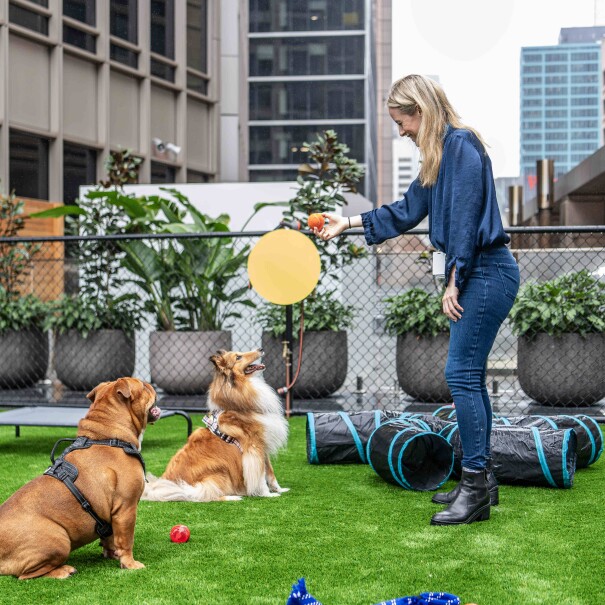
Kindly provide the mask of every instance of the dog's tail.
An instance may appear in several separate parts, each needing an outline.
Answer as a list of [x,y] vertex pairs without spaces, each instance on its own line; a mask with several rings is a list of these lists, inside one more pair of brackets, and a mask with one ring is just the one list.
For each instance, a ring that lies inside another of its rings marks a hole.
[[141,500],[166,502],[173,501],[207,502],[221,500],[238,500],[241,498],[234,496],[225,496],[224,492],[213,481],[206,481],[193,486],[181,481],[174,482],[163,478],[158,478],[147,472],[147,480]]

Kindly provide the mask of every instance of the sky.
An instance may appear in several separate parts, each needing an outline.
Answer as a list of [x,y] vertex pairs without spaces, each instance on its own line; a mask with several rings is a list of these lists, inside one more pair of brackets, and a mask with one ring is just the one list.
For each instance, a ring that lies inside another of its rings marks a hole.
[[393,80],[410,73],[437,76],[451,102],[465,123],[477,129],[489,146],[495,177],[519,175],[519,110],[520,50],[526,46],[556,45],[561,27],[594,26],[596,13],[597,24],[605,25],[605,0],[587,0],[392,0],[393,44]]

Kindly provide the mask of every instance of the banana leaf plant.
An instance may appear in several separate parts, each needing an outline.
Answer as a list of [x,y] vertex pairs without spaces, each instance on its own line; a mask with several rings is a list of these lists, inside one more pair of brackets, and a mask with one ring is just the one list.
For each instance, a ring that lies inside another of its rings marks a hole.
[[91,207],[109,207],[119,212],[119,219],[112,224],[111,233],[134,234],[184,234],[182,238],[160,238],[121,240],[113,242],[120,251],[120,265],[128,274],[122,277],[122,283],[135,285],[143,294],[142,303],[144,310],[154,316],[157,330],[213,331],[228,328],[231,320],[241,317],[241,307],[256,307],[250,299],[248,285],[237,287],[236,283],[243,273],[249,252],[249,246],[242,246],[237,250],[233,239],[219,235],[229,231],[229,217],[225,214],[212,218],[199,211],[185,196],[175,189],[161,188],[167,195],[136,196],[125,194],[121,188],[108,189],[99,188],[86,194],[89,203],[78,206],[65,206],[40,213],[36,216],[76,216],[89,213]]
[[[248,245],[242,246],[237,251],[234,239],[220,235],[229,231],[229,217],[225,214],[212,218],[199,211],[187,198],[175,189],[163,189],[172,199],[156,196],[137,199],[139,217],[145,216],[145,225],[153,227],[153,233],[182,234],[201,234],[198,238],[186,237],[175,239],[133,240],[120,242],[125,254],[123,265],[133,276],[131,281],[146,293],[145,309],[155,315],[157,328],[161,330],[212,331],[226,329],[232,319],[241,318],[241,307],[256,307],[250,299],[248,285],[237,287],[236,283],[243,273],[250,249]],[[134,216],[131,226],[138,224]]]

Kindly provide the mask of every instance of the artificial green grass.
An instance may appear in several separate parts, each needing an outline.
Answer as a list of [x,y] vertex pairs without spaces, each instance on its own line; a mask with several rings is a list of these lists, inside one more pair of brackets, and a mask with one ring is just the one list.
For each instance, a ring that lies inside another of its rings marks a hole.
[[[430,502],[431,493],[409,492],[384,482],[367,466],[311,466],[306,463],[304,417],[292,418],[289,445],[273,462],[279,482],[292,490],[278,498],[247,498],[238,502],[202,503],[163,503],[143,502],[139,504],[134,554],[147,568],[138,571],[120,570],[118,562],[103,559],[97,542],[72,553],[69,562],[79,573],[66,581],[42,579],[21,582],[11,577],[0,577],[0,603],[137,604],[284,605],[295,579],[305,576],[309,591],[325,605],[370,605],[387,599],[429,591],[447,591],[477,605],[589,604],[605,602],[602,496],[605,490],[605,465],[603,458],[591,467],[577,472],[572,490],[500,486],[501,504],[493,509],[490,521],[456,527],[430,527],[430,516],[441,508]],[[30,479],[46,470],[54,440],[75,435],[75,429],[22,427],[22,436],[15,439],[13,427],[0,427],[0,502]],[[173,416],[148,428],[142,448],[149,472],[160,475],[169,459],[186,438],[183,419]],[[168,538],[171,526],[182,523],[191,527],[191,540],[184,544],[172,544]],[[200,416],[194,415],[194,426],[200,426]]]

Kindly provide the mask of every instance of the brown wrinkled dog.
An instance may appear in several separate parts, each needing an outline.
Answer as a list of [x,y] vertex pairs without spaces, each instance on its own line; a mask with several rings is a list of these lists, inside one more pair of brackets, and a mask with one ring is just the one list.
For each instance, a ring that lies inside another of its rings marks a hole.
[[[75,568],[65,564],[70,552],[97,539],[94,520],[83,508],[64,483],[54,477],[42,475],[27,483],[0,506],[0,575],[16,575],[20,580],[38,577],[66,578],[75,573]],[[74,450],[65,456],[65,460],[77,467],[78,475],[75,485],[89,502],[97,515],[112,526],[113,535],[101,540],[103,556],[119,560],[122,568],[137,569],[145,566],[133,558],[133,547],[137,505],[144,488],[144,472],[139,459],[120,448],[103,445],[93,445],[87,449]],[[89,410],[78,426],[77,435],[94,440],[116,439],[133,444],[137,449],[148,422],[153,422],[159,418],[161,412],[156,405],[156,394],[151,385],[134,378],[121,378],[113,382],[103,382],[87,395],[92,402]]]
[[265,367],[261,362],[263,349],[248,352],[219,351],[209,359],[215,366],[214,377],[209,389],[208,402],[210,413],[204,420],[210,428],[200,428],[193,432],[186,443],[172,458],[162,476],[158,478],[149,474],[142,499],[156,501],[188,501],[205,502],[217,500],[239,500],[243,496],[275,497],[289,490],[279,486],[269,457],[287,444],[288,424],[285,419],[281,402],[277,394],[261,377]]

